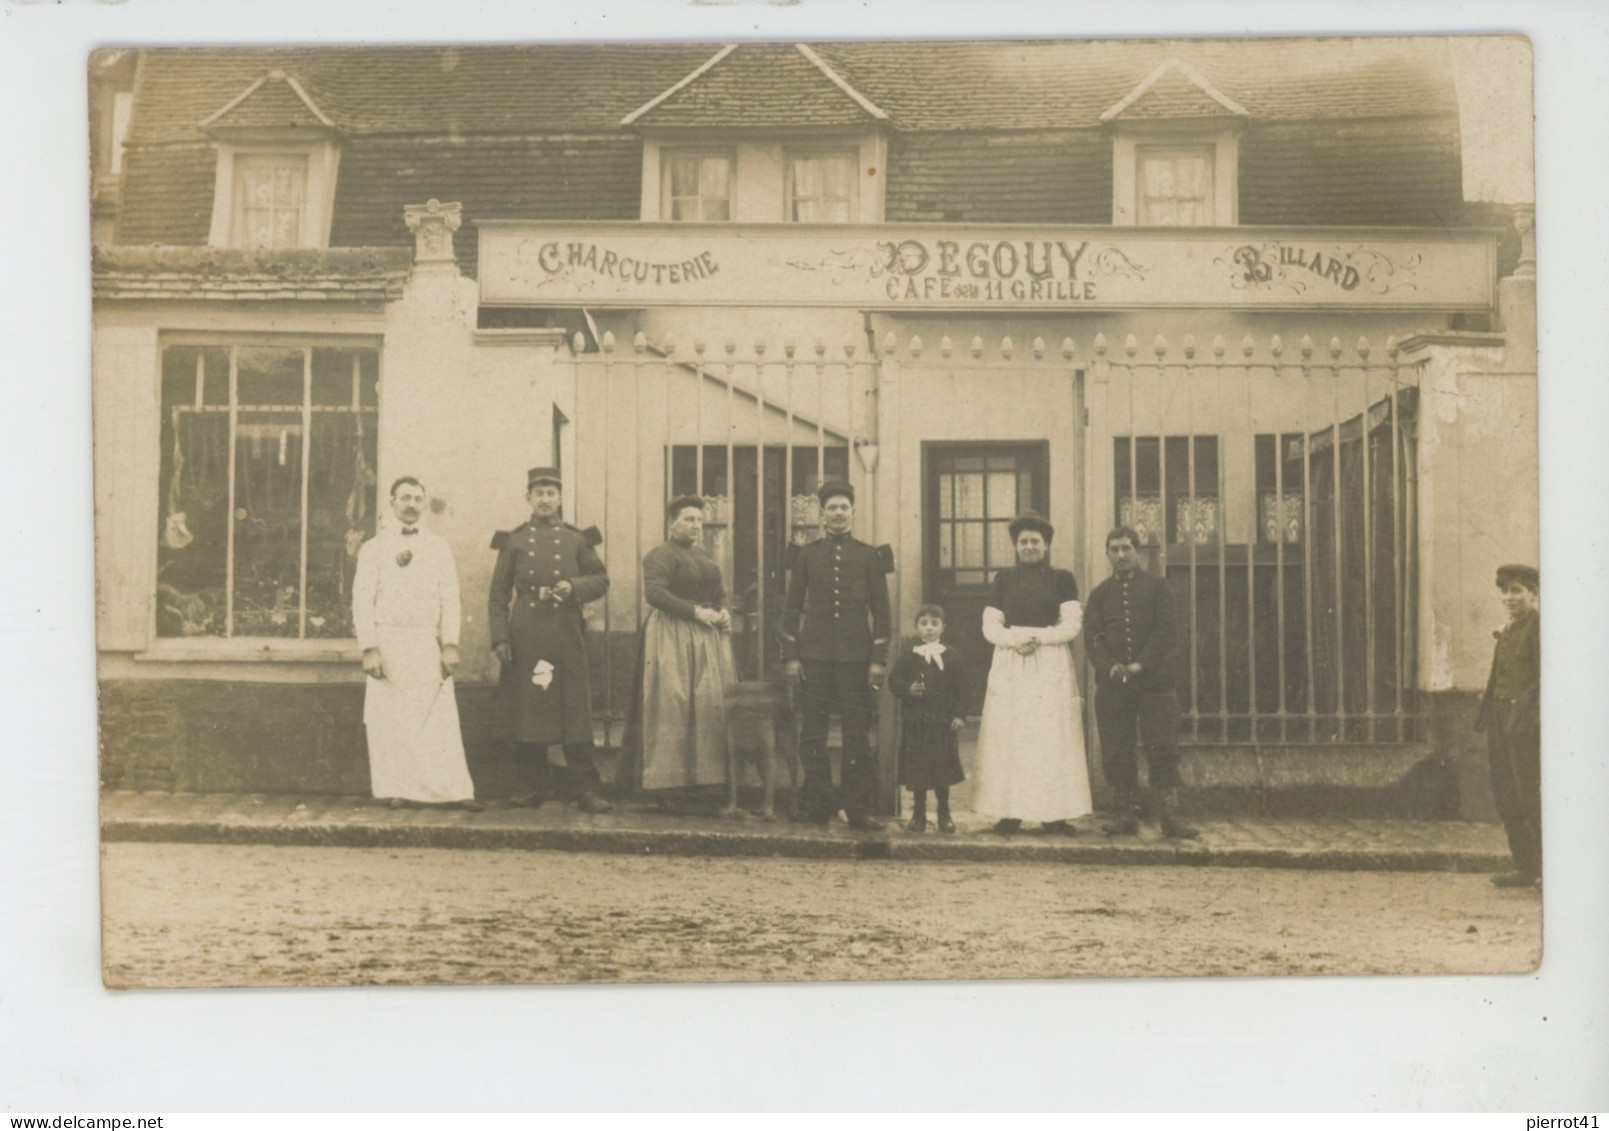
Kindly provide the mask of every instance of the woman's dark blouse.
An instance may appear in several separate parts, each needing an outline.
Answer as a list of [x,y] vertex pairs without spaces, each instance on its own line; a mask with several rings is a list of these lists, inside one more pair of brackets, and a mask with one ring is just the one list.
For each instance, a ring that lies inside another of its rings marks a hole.
[[683,546],[674,542],[668,542],[647,553],[642,564],[646,599],[649,605],[670,615],[689,620],[695,619],[695,609],[700,606],[718,609],[724,604],[725,595],[720,569],[708,552],[697,546]]
[[1001,571],[996,577],[991,588],[989,605],[1003,612],[1006,627],[1048,627],[1057,624],[1061,604],[1078,599],[1078,588],[1073,574],[1069,571],[1053,568],[1042,564],[1021,565]]

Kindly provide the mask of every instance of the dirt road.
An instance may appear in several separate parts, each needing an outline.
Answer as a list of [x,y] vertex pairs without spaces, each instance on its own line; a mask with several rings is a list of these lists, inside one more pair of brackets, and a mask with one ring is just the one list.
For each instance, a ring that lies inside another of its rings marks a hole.
[[1379,973],[1490,973],[1529,970],[1541,959],[1541,898],[1536,891],[1498,891],[1481,875],[1152,867],[660,858],[508,851],[400,850],[114,843],[104,846],[104,961],[107,984],[120,987],[444,983],[1099,977]]

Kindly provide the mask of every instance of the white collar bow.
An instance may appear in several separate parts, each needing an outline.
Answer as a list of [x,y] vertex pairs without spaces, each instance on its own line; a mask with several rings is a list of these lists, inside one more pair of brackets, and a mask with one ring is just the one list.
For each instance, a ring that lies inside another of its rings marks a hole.
[[936,665],[940,671],[944,670],[943,655],[947,647],[941,642],[936,642],[919,644],[913,647],[914,653],[921,656],[929,663]]

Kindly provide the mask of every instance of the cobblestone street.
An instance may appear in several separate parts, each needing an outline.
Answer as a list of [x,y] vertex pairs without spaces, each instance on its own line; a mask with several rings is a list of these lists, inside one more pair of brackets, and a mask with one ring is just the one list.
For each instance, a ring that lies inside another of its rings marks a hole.
[[1236,868],[1080,866],[1062,863],[663,858],[588,853],[111,843],[104,846],[105,979],[117,987],[440,983],[1099,977],[1381,973],[1489,973],[1531,970],[1541,957],[1540,894],[1495,890],[1483,875]]

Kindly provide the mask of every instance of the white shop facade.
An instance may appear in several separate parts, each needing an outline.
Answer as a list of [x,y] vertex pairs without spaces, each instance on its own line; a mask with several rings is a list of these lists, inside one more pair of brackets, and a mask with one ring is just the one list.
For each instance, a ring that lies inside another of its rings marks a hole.
[[[1430,757],[1455,768],[1474,756],[1459,731],[1484,677],[1491,568],[1536,554],[1535,371],[1528,268],[1499,281],[1493,233],[1404,229],[574,223],[480,221],[476,278],[459,273],[454,204],[409,209],[418,244],[405,276],[346,300],[288,287],[259,300],[224,299],[216,278],[182,294],[147,294],[97,274],[97,410],[138,403],[122,428],[97,433],[103,688],[168,681],[277,703],[266,715],[307,716],[297,689],[319,689],[321,710],[359,714],[357,657],[338,620],[350,541],[371,528],[396,475],[418,475],[432,494],[432,521],[454,546],[465,595],[465,718],[484,714],[496,673],[484,630],[491,534],[521,522],[524,469],[554,461],[565,471],[567,518],[601,530],[612,592],[591,609],[597,740],[617,744],[627,711],[635,633],[646,609],[637,564],[663,538],[663,500],[690,491],[706,498],[706,537],[728,580],[744,677],[774,678],[790,548],[820,535],[812,492],[823,477],[846,476],[858,489],[857,536],[893,548],[892,592],[902,633],[920,603],[945,605],[953,642],[985,659],[978,622],[992,575],[1012,562],[1005,524],[1025,508],[1045,513],[1058,529],[1051,556],[1088,590],[1106,574],[1103,535],[1118,521],[1140,530],[1151,569],[1170,579],[1189,627],[1181,676],[1187,781],[1202,789],[1400,780]],[[298,548],[275,574],[252,525],[301,490]],[[172,564],[209,536],[220,547],[198,581]],[[471,734],[472,758],[494,767],[495,730]],[[329,776],[332,791],[351,786],[361,746]],[[891,750],[894,711],[884,703],[881,745]],[[1498,328],[1473,335],[1450,329],[1473,320]],[[199,488],[196,468],[226,468]]]

